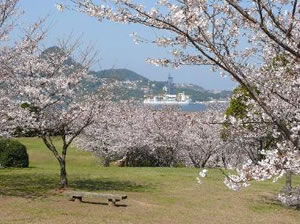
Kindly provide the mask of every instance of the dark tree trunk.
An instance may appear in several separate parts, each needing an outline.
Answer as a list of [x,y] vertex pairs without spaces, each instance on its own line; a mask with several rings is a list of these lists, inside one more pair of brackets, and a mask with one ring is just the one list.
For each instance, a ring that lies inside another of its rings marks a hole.
[[103,162],[104,167],[109,167],[110,165],[110,160],[108,159],[104,159],[104,164]]
[[42,138],[44,142],[47,147],[53,154],[57,160],[60,166],[60,186],[61,188],[65,188],[68,186],[68,182],[66,168],[66,159],[67,149],[69,145],[70,144],[67,144],[65,140],[65,136],[62,136],[63,142],[63,146],[62,155],[60,156],[55,146],[52,141],[51,136],[42,136]]
[[206,165],[211,156],[211,155],[210,153],[207,157],[202,160],[201,164],[201,168],[205,168]]
[[284,189],[287,190],[291,190],[292,188],[292,173],[289,169],[286,173],[286,178],[285,185]]
[[193,153],[189,153],[189,157],[191,161],[192,162],[194,167],[197,168],[201,168],[200,163],[198,160],[196,162],[196,158],[195,160],[192,154]]
[[225,169],[227,169],[227,165],[226,158],[223,154],[221,158],[222,159],[223,165]]
[[60,180],[61,188],[66,188],[68,186],[68,182],[66,169],[66,165],[65,161],[61,161],[60,164]]

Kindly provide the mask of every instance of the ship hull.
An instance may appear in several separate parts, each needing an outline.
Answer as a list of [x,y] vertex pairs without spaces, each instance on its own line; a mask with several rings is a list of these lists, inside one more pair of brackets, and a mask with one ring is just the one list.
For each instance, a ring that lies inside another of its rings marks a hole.
[[144,104],[157,105],[186,105],[191,103],[191,101],[181,101],[183,102],[175,101],[144,101]]

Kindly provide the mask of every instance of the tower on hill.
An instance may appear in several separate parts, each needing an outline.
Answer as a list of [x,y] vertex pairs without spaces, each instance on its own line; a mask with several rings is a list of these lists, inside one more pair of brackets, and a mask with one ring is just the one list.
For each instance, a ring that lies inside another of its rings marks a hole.
[[167,84],[168,94],[172,95],[175,94],[176,94],[175,91],[175,86],[173,77],[169,74],[168,76],[168,80]]

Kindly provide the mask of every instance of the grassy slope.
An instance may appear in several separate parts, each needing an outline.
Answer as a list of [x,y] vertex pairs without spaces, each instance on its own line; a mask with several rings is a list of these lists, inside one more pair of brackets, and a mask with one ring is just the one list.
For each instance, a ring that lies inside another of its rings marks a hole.
[[[283,187],[283,181],[273,184],[269,182],[255,183],[250,187],[239,192],[232,192],[225,187],[222,182],[223,176],[216,170],[211,170],[203,185],[196,184],[197,169],[173,168],[121,168],[115,167],[107,168],[99,167],[96,160],[88,153],[79,152],[71,149],[68,156],[68,171],[70,183],[70,188],[77,190],[108,192],[117,192],[127,194],[129,198],[119,207],[108,207],[104,201],[93,200],[83,203],[70,202],[56,189],[59,181],[58,172],[58,165],[53,156],[46,149],[39,139],[25,138],[20,141],[27,145],[30,157],[30,169],[0,169],[0,223],[76,223],[107,223],[111,224],[118,223],[152,223],[175,224],[184,223],[231,224],[236,223],[240,224],[247,223],[263,224],[267,223],[278,224],[299,223],[300,213],[293,209],[287,209],[276,204],[271,198]],[[300,184],[299,177],[295,183]]]

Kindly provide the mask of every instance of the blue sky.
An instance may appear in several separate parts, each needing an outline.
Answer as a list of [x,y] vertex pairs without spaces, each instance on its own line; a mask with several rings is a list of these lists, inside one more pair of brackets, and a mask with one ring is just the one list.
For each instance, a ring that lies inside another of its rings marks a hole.
[[113,68],[125,68],[130,69],[152,80],[166,80],[169,73],[174,77],[174,81],[178,83],[194,83],[208,89],[231,89],[237,85],[228,78],[222,78],[219,74],[211,72],[208,66],[187,66],[179,69],[163,68],[147,64],[144,60],[148,57],[158,58],[168,55],[168,50],[163,48],[159,48],[151,44],[142,44],[136,45],[130,36],[131,33],[135,31],[142,36],[146,36],[153,35],[156,31],[152,29],[146,28],[140,25],[132,25],[116,24],[109,22],[99,22],[95,19],[74,11],[70,11],[66,10],[62,13],[56,10],[55,4],[59,0],[21,0],[19,7],[25,11],[25,15],[20,19],[20,25],[25,26],[43,17],[48,16],[47,22],[49,29],[48,35],[46,41],[42,44],[46,47],[54,46],[58,38],[65,38],[72,34],[76,38],[81,37],[81,41],[85,44],[92,44],[99,52],[99,63],[93,66],[93,70],[99,70]]

